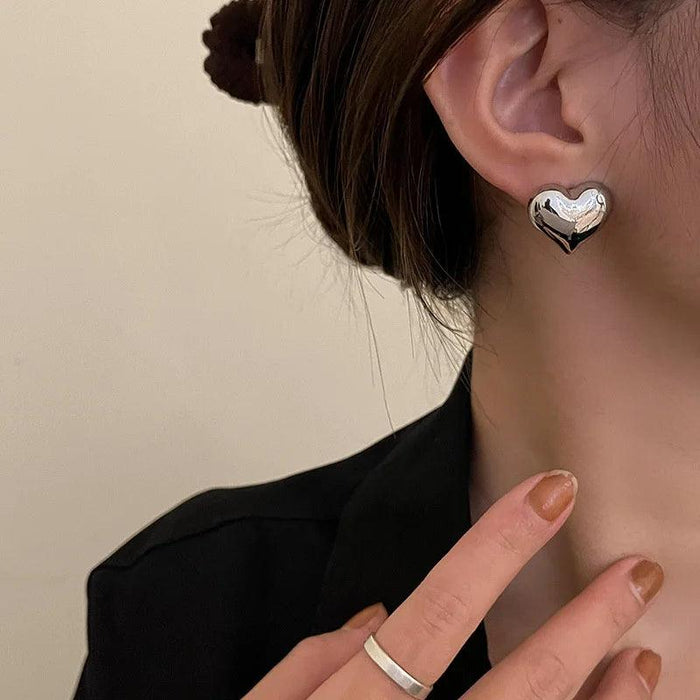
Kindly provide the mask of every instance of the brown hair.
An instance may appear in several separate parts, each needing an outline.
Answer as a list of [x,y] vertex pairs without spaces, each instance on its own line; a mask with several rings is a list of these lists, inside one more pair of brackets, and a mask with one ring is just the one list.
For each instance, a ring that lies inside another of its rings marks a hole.
[[[479,178],[450,141],[422,86],[426,75],[464,34],[501,3],[497,0],[331,0],[235,0],[212,17],[212,30],[204,33],[203,40],[212,51],[204,66],[216,85],[238,98],[273,103],[283,134],[291,144],[310,195],[311,205],[323,228],[347,256],[359,264],[380,268],[412,290],[433,319],[447,326],[429,301],[458,302],[473,319],[474,292],[490,216],[479,195]],[[637,30],[660,4],[657,0],[584,0],[585,5]],[[258,29],[234,45],[229,38],[247,21]],[[256,41],[263,54],[262,66],[255,63]]]

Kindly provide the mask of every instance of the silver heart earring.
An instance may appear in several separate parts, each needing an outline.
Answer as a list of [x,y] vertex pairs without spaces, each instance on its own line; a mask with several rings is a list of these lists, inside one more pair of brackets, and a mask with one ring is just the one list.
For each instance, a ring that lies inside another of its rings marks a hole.
[[598,231],[607,218],[612,208],[612,198],[609,190],[599,183],[586,183],[572,190],[554,185],[545,187],[530,202],[528,208],[530,218],[533,225],[557,243],[567,254],[571,254],[582,243]]

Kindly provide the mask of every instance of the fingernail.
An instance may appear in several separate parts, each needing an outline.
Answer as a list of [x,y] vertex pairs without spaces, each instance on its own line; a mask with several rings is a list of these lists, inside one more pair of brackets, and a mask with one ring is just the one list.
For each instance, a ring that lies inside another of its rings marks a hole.
[[664,580],[664,572],[662,568],[658,563],[647,560],[640,560],[630,572],[633,589],[636,595],[646,604],[659,592]]
[[554,521],[568,506],[574,498],[578,490],[578,483],[576,477],[569,472],[562,470],[553,470],[535,486],[528,495],[528,499],[532,507],[539,516],[549,521]]
[[661,656],[657,654],[650,649],[644,649],[637,657],[635,663],[636,668],[639,674],[645,683],[650,693],[652,693],[656,687],[660,676],[662,663]]
[[382,603],[376,603],[376,604],[369,606],[357,613],[346,622],[342,628],[358,629],[364,626],[372,620],[383,608]]

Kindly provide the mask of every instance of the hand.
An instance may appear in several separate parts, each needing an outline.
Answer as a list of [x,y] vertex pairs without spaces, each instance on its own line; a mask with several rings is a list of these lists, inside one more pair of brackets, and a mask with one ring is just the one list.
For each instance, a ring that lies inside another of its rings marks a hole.
[[[374,606],[359,624],[354,620],[339,630],[304,639],[245,696],[244,700],[354,700],[358,698],[377,700],[406,700],[411,697],[381,671],[361,646],[371,632],[381,647],[404,669],[427,686],[438,680],[505,588],[531,557],[551,539],[572,512],[576,489],[561,472],[531,476],[496,502],[461,538],[390,617],[381,606]],[[662,567],[646,565],[646,580],[652,589],[645,594],[635,589],[629,572],[644,558],[637,556],[616,561],[463,695],[463,700],[544,700],[571,700],[612,646],[647,611],[651,594],[657,592],[663,580]],[[596,700],[633,700],[650,698],[652,692],[634,666],[641,649],[625,649],[613,659],[592,697]],[[571,501],[555,498],[557,489]],[[650,577],[655,571],[661,575],[655,582]]]

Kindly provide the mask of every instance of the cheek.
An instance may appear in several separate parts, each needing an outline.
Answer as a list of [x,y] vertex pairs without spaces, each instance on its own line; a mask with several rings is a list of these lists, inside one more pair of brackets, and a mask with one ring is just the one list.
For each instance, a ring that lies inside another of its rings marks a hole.
[[[698,65],[700,61],[700,1],[690,0],[668,15],[664,26],[657,36],[649,62],[653,94],[653,112],[652,117],[655,127],[655,141],[659,146],[658,155],[672,166],[670,174],[678,182],[681,172],[686,176],[693,176],[696,186],[700,181],[700,72]],[[692,184],[688,181],[683,187]]]
[[674,302],[691,307],[696,314],[700,307],[700,71],[697,66],[700,61],[700,2],[693,0],[692,4],[681,8],[665,31],[663,37],[664,44],[655,51],[656,62],[651,61],[651,94],[646,118],[641,125],[640,140],[635,150],[638,170],[636,195],[632,195],[636,205],[639,230],[644,231],[650,257],[655,263],[651,278],[673,294]]
[[[645,116],[629,129],[618,145],[612,178],[617,190],[616,212],[620,228],[611,233],[605,244],[605,255],[622,284],[633,294],[650,295],[656,299],[662,312],[686,319],[690,327],[696,328],[700,310],[700,117],[700,82],[694,77],[686,83],[689,90],[680,100],[675,96],[662,101],[657,93],[654,97],[655,109],[640,110]],[[665,110],[657,119],[656,110]],[[699,109],[690,109],[697,103]]]
[[676,240],[676,249],[688,257],[682,261],[686,265],[700,265],[700,252],[696,249],[700,241],[700,72],[697,68],[698,52],[695,43],[664,70],[671,69],[673,77],[662,83],[662,91],[657,98],[653,122],[655,138],[649,143],[655,147],[654,169],[650,172],[655,198],[662,203],[663,219],[659,222]]
[[603,262],[629,295],[655,301],[659,310],[659,322],[682,319],[695,332],[700,316],[700,69],[700,2],[693,0],[693,9],[674,16],[658,37],[646,69],[643,59],[636,63],[639,71],[624,84],[625,92],[615,91],[616,109],[634,104],[635,118],[626,123],[610,147],[611,163],[604,173],[605,180],[613,186],[615,226],[611,226],[602,248]]

